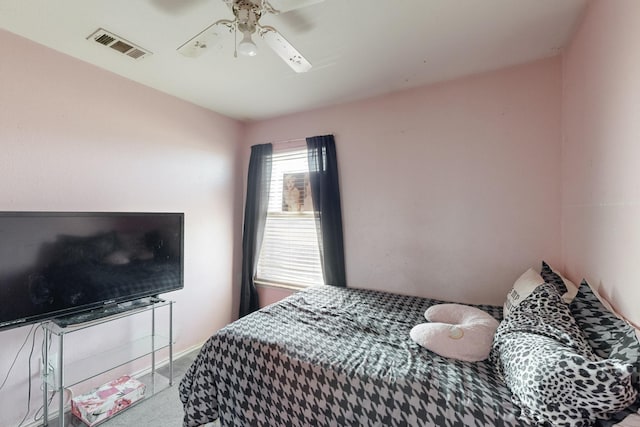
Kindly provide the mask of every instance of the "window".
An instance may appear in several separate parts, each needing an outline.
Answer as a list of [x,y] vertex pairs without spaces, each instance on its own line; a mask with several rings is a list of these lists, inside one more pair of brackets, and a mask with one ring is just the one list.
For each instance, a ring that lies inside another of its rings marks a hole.
[[317,235],[317,231],[308,179],[309,172],[306,147],[273,152],[271,178],[267,216],[262,245],[259,256],[255,283],[282,285],[305,286],[324,285]]

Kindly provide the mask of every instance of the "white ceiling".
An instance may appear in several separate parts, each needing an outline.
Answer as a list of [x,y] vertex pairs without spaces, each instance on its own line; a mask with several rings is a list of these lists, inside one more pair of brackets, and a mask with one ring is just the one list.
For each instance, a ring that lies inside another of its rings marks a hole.
[[[329,0],[284,14],[264,16],[260,22],[277,28],[313,65],[311,72],[296,74],[258,37],[253,37],[260,51],[256,57],[234,57],[234,40],[232,34],[218,47],[197,58],[185,58],[175,49],[215,21],[234,17],[222,0],[0,0],[0,27],[44,45],[153,88],[236,119],[257,120],[351,101],[555,55],[567,44],[588,0]],[[86,38],[99,28],[103,28],[152,52],[148,57],[137,61]]]

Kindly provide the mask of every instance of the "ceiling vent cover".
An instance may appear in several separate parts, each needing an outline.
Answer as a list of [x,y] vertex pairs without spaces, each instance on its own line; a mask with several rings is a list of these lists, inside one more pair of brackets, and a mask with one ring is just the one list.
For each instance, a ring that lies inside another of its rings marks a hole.
[[151,52],[136,45],[112,33],[100,28],[86,38],[87,40],[91,40],[103,45],[111,48],[116,51],[121,53],[134,59],[140,59],[145,57],[151,55]]

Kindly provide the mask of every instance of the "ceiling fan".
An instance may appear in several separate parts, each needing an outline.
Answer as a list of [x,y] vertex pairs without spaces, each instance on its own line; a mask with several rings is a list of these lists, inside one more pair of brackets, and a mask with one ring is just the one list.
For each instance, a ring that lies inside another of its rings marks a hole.
[[257,33],[294,71],[301,73],[310,70],[312,66],[306,58],[297,50],[273,27],[261,25],[259,21],[264,16],[268,14],[276,15],[323,1],[324,0],[222,0],[231,10],[234,16],[233,20],[224,19],[216,21],[179,47],[178,51],[186,57],[196,57],[220,43],[227,34],[242,32],[242,39],[237,45],[235,52],[248,56],[256,56],[257,48],[251,37]]

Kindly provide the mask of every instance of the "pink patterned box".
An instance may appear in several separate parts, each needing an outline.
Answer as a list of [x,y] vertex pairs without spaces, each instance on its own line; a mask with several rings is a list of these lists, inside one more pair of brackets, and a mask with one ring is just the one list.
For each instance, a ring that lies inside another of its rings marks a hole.
[[144,397],[145,385],[139,381],[128,376],[124,376],[120,378],[103,385],[89,393],[73,398],[71,403],[72,407],[72,413],[86,424],[91,427],[105,420],[136,402]]

